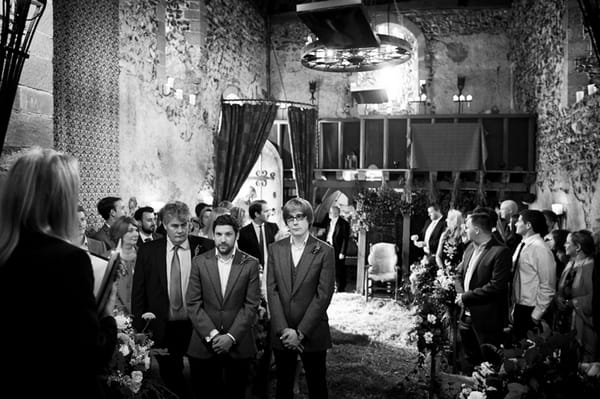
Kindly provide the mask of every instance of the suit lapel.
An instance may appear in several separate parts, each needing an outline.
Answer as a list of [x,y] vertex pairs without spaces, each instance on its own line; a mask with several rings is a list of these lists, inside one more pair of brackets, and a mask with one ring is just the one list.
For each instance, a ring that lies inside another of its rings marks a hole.
[[156,259],[158,264],[157,271],[158,269],[159,281],[160,285],[164,290],[164,291],[168,296],[167,273],[167,267],[166,260],[167,252],[166,254],[167,247],[167,243],[166,239],[162,239],[159,246],[157,246]]
[[314,256],[315,251],[313,250],[317,243],[315,239],[309,234],[308,240],[300,259],[298,264],[296,267],[296,277],[293,284],[292,294],[293,296],[302,283],[306,276],[312,264]]
[[248,255],[244,254],[237,250],[232,263],[230,273],[227,282],[224,299],[222,300],[224,304],[227,300],[241,273],[243,265]]
[[207,271],[216,296],[222,304],[223,302],[223,298],[218,269],[217,259],[215,254],[212,254],[209,258],[207,265]]
[[292,265],[291,246],[290,240],[289,238],[284,241],[284,245],[279,248],[279,256],[274,256],[275,259],[280,259],[277,263],[279,266],[279,270],[286,288],[291,294],[292,290],[292,281],[291,268],[294,266]]

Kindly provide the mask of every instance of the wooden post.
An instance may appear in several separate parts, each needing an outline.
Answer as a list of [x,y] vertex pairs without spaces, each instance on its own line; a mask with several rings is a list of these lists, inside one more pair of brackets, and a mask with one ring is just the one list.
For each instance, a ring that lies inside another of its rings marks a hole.
[[360,294],[364,294],[364,278],[366,246],[366,231],[360,229],[358,236],[358,240],[357,247],[358,251],[357,255],[357,259],[356,282],[356,292]]
[[[410,237],[410,224],[411,216],[404,213],[403,218],[402,250],[402,276],[406,278],[409,274],[409,254],[411,242]],[[406,199],[410,204],[412,196],[412,170],[408,169],[405,173],[405,185],[404,189]]]

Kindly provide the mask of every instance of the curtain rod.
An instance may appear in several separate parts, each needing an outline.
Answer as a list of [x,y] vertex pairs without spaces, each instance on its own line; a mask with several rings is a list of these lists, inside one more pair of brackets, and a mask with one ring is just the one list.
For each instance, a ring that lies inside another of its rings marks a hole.
[[313,104],[304,103],[300,102],[289,101],[277,100],[255,99],[222,99],[221,102],[224,103],[235,104],[237,103],[242,104],[246,103],[255,104],[261,103],[270,104],[275,104],[283,108],[286,108],[290,106],[299,106],[305,108],[317,108],[317,106]]

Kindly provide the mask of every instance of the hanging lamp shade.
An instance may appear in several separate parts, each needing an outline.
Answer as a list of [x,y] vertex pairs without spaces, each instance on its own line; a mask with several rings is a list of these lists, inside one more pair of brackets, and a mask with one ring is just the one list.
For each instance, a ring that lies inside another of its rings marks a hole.
[[366,10],[361,0],[328,0],[297,5],[297,15],[302,20],[318,39],[309,41],[302,50],[301,64],[305,67],[325,72],[349,72],[370,71],[407,62],[410,58],[412,49],[408,42],[398,37],[376,33],[372,30]]
[[2,0],[0,12],[0,154],[3,147],[18,85],[25,60],[29,57],[29,49],[35,31],[46,6],[46,0]]

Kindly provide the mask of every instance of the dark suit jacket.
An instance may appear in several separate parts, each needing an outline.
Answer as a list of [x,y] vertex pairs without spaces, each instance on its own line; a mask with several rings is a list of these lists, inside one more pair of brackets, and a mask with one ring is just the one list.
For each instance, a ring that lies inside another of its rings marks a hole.
[[[146,323],[141,318],[142,313],[151,312],[157,317],[150,323],[150,328],[153,332],[153,339],[157,348],[166,347],[164,342],[165,330],[169,315],[170,304],[168,293],[166,259],[167,237],[146,243],[139,248],[136,261],[132,290],[132,312],[134,316],[134,327],[140,331]],[[193,236],[188,236],[192,258],[214,248],[214,242],[204,238]]]
[[[522,239],[521,235],[516,233],[516,227],[513,222],[509,223],[503,220],[499,220],[497,227],[497,229],[494,233],[494,238],[501,243],[504,243],[513,253],[518,245]],[[502,232],[498,231],[502,228]]]
[[[85,251],[62,240],[39,233],[23,232],[17,246],[9,258],[0,268],[0,313],[3,319],[3,326],[0,330],[0,349],[4,370],[0,375],[0,397],[10,397],[19,396],[18,392],[29,397],[95,398],[100,397],[100,386],[96,378],[108,363],[116,346],[116,325],[113,317],[98,318],[96,300],[93,293],[94,279],[90,258]],[[31,380],[31,374],[23,371],[29,370],[40,356],[48,361],[48,366]]]
[[492,237],[486,245],[472,276],[470,283],[470,290],[465,292],[464,280],[470,260],[476,247],[471,243],[466,249],[461,263],[458,267],[455,279],[455,287],[458,295],[465,293],[462,298],[464,306],[470,310],[472,318],[473,326],[478,333],[497,333],[503,330],[508,310],[508,285],[512,260],[511,251],[505,246]]
[[109,230],[111,229],[105,224],[103,224],[101,228],[95,233],[91,236],[91,238],[104,242],[106,246],[107,250],[115,249],[117,244],[110,238]]
[[[334,250],[335,255],[337,260],[340,253],[346,255],[347,249],[348,244],[350,236],[350,225],[344,218],[340,216],[337,220],[334,230],[332,238]],[[326,230],[325,233],[325,240],[329,233],[330,223],[330,219],[328,215],[323,223]]]
[[237,249],[233,261],[224,296],[222,294],[217,258],[214,251],[209,251],[194,258],[186,298],[188,313],[194,329],[188,351],[189,356],[204,359],[209,358],[215,355],[206,343],[205,339],[215,328],[222,333],[229,333],[235,338],[236,342],[229,352],[232,358],[249,358],[254,356],[257,350],[255,342],[253,327],[257,320],[258,305],[260,300],[259,275],[259,267],[257,259]]
[[[138,249],[141,245],[145,243],[144,242],[142,239],[141,234],[138,238],[136,245]],[[156,233],[152,233],[152,241],[155,240],[156,240],[162,237],[162,235]]]
[[[447,225],[445,219],[442,218],[436,225],[431,235],[428,243],[427,243],[430,250],[430,255],[434,256],[436,253],[442,233],[446,230]],[[427,229],[432,222],[431,219],[428,219],[422,231],[421,235],[424,241]]]
[[[253,256],[258,259],[260,264],[264,266],[264,261],[262,251],[260,251],[258,238],[254,229],[254,225],[251,223],[240,229],[238,241],[238,248],[243,251]],[[279,229],[276,223],[265,222],[263,226],[267,246],[275,241],[275,237]]]
[[303,343],[305,351],[309,352],[326,350],[331,347],[331,339],[328,321],[327,312],[334,290],[335,280],[335,258],[333,248],[328,244],[310,235],[300,260],[295,270],[296,277],[291,276],[293,267],[290,238],[285,238],[274,243],[269,248],[269,252],[267,272],[267,281],[268,303],[271,315],[272,345],[274,349],[284,349],[279,338],[285,328],[299,329],[305,336]]

